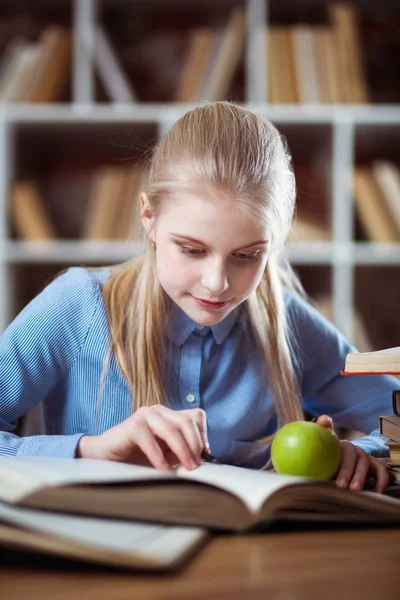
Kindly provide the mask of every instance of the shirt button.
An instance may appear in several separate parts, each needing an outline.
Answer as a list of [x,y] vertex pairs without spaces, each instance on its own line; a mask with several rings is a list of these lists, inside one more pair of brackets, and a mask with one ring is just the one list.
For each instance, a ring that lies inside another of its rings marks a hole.
[[195,396],[193,394],[189,394],[186,397],[186,399],[189,403],[193,403],[195,400]]

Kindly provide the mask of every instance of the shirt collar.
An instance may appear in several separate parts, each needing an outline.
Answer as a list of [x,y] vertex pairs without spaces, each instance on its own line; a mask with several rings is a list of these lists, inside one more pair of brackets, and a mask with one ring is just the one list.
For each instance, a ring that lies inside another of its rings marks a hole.
[[[178,346],[182,346],[193,332],[199,327],[181,308],[174,304],[170,309],[170,318],[166,330],[166,334],[170,341]],[[210,326],[205,326],[199,330],[205,335],[210,328],[218,345],[222,345],[230,332],[237,319],[240,307],[237,307],[227,315],[225,319],[216,325]]]

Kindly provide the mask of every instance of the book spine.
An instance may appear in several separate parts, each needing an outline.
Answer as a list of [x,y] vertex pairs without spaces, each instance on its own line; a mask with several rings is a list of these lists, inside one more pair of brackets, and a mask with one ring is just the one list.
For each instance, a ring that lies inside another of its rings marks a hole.
[[392,391],[392,402],[393,410],[394,414],[399,415],[400,415],[400,389],[397,389]]
[[345,376],[349,376],[370,375],[400,375],[400,371],[391,370],[389,371],[357,371],[357,372],[341,370],[340,375]]

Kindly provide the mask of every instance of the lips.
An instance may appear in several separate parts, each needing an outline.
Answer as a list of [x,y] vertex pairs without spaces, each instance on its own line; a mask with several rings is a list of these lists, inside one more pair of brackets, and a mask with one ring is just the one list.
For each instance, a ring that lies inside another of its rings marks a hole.
[[196,303],[202,307],[211,310],[217,310],[222,308],[226,306],[230,301],[231,300],[219,302],[205,300],[197,298],[193,296],[192,296]]

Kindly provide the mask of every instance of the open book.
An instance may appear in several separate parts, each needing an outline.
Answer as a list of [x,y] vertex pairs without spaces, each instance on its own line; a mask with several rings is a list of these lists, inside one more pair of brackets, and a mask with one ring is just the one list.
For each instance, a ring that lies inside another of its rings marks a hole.
[[0,502],[0,546],[21,549],[29,552],[42,553],[55,556],[130,569],[134,568],[156,570],[173,570],[181,566],[203,543],[208,537],[208,532],[203,528],[144,523],[100,517],[92,517],[52,512],[16,506]]
[[337,488],[333,482],[318,482],[307,479],[225,465],[205,463],[191,472],[181,467],[170,473],[151,468],[100,460],[10,457],[0,457],[0,499],[12,505],[39,508],[56,511],[148,521],[202,526],[216,529],[242,531],[276,520],[288,518],[319,520],[365,521],[369,522],[400,521],[400,500],[370,492],[357,493]]
[[372,352],[350,353],[347,354],[345,362],[345,370],[340,372],[342,375],[367,374],[400,374],[400,347],[395,347]]

